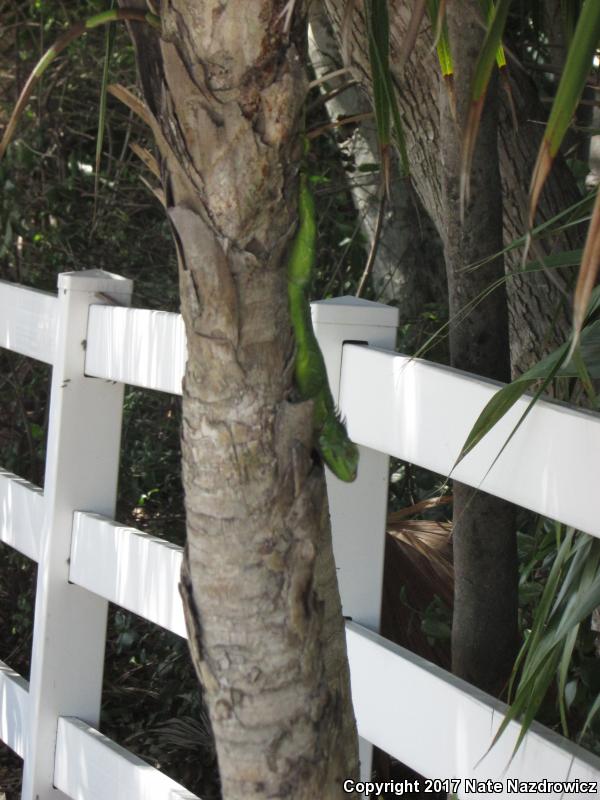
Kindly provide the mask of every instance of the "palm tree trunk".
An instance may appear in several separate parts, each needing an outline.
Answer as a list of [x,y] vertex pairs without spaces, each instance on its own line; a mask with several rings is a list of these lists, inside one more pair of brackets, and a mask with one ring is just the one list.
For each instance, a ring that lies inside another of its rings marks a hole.
[[[467,116],[470,81],[483,36],[478,3],[467,0],[459,4],[450,4],[447,11],[455,67],[459,126],[452,117],[445,88],[441,83],[429,40],[420,36],[415,57],[404,76],[397,76],[415,186],[444,241],[450,317],[505,273],[502,256],[473,272],[465,272],[463,268],[503,250],[503,211],[498,149],[498,116],[496,90],[493,86],[482,118],[471,181],[472,202],[467,206],[464,224],[460,220],[459,185],[463,126]],[[454,482],[453,538],[455,569],[455,594],[452,647],[454,672],[491,693],[498,693],[508,676],[517,645],[517,579],[518,571],[514,509],[507,503]],[[501,288],[476,307],[460,325],[450,325],[451,364],[461,369],[504,381],[511,380],[506,292]],[[355,6],[350,48],[357,72],[368,83],[364,32],[359,7]],[[410,11],[405,4],[390,5],[392,32],[392,59],[403,41]],[[324,0],[334,27],[340,33],[344,16],[343,4],[337,0]],[[509,214],[507,222],[517,225]]]
[[132,27],[141,79],[147,105],[156,118],[165,193],[179,260],[181,303],[189,346],[183,400],[183,470],[187,519],[187,538],[182,585],[192,656],[202,683],[214,730],[224,798],[346,798],[341,782],[357,772],[356,730],[351,707],[343,622],[333,562],[323,470],[311,460],[311,403],[290,404],[294,348],[287,305],[285,259],[297,218],[297,167],[301,152],[300,130],[305,93],[305,21],[297,12],[289,37],[282,31],[281,3],[274,0],[231,2],[185,0],[163,6],[163,37],[160,43],[148,31]]
[[[462,165],[463,133],[470,107],[470,77],[474,71],[484,34],[477,20],[480,9],[477,1],[466,0],[461,4],[451,4],[446,13],[455,71],[456,121],[453,116],[445,87],[440,90],[441,177],[444,202],[444,242],[451,318],[467,303],[504,275],[503,256],[491,257],[502,250],[502,196],[498,152],[497,81],[491,81],[483,110],[469,178],[471,200],[465,203],[464,216],[461,220],[460,180]],[[454,673],[497,695],[509,677],[517,646],[518,576],[515,514],[511,504],[454,481],[453,546],[455,589],[452,631],[452,665]],[[510,380],[507,298],[503,290],[490,294],[461,322],[450,326],[450,352],[452,365],[460,369],[506,382]],[[485,266],[475,271],[464,272],[465,265],[491,259]]]

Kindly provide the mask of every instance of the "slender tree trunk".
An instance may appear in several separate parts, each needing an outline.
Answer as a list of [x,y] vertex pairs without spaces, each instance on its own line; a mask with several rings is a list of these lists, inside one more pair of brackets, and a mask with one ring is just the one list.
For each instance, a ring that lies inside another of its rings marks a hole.
[[357,774],[356,732],[351,706],[343,624],[332,553],[323,471],[311,459],[311,403],[290,404],[294,348],[287,306],[285,259],[297,220],[297,167],[301,152],[300,130],[306,86],[304,70],[306,22],[298,5],[289,38],[282,32],[281,2],[266,0],[235,2],[182,0],[162,5],[163,38],[160,42],[148,31],[132,26],[145,99],[155,117],[168,210],[179,257],[181,300],[188,345],[183,404],[183,466],[188,535],[181,583],[192,653],[204,690],[214,731],[225,800],[273,798],[342,798],[342,781]]
[[[498,155],[497,84],[492,80],[483,111],[470,174],[470,201],[465,204],[463,221],[461,217],[460,182],[464,130],[470,106],[470,77],[474,72],[484,33],[478,22],[479,4],[474,0],[466,0],[461,4],[449,4],[447,18],[455,71],[457,119],[453,118],[445,85],[440,90],[441,177],[444,206],[444,240],[451,317],[493,282],[504,275],[503,257],[498,256],[474,272],[464,272],[464,266],[486,259],[502,250],[502,195]],[[516,523],[513,506],[455,481],[453,539],[455,591],[452,637],[452,665],[455,673],[486,690],[497,694],[509,675],[518,642],[517,615],[518,608],[517,577]],[[450,326],[451,365],[464,370],[503,381],[510,381],[510,365],[506,292],[496,291],[483,300],[462,322]]]

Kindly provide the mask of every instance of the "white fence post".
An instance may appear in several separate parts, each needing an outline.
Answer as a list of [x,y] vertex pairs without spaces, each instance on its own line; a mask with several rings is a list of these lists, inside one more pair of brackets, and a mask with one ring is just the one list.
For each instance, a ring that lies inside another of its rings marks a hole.
[[[338,479],[327,469],[326,474],[334,551],[344,615],[377,632],[380,622],[389,475],[389,455],[361,446],[358,474],[354,483],[347,484]],[[325,360],[331,389],[334,399],[338,404],[343,346],[344,342],[360,342],[390,350],[395,348],[398,319],[398,309],[385,305],[352,297],[343,297],[311,304],[313,327]],[[360,738],[361,777],[369,780],[371,775],[372,746]]]
[[97,727],[100,709],[107,609],[107,601],[68,582],[73,512],[80,509],[114,516],[118,472],[123,392],[123,385],[86,377],[84,373],[88,310],[90,304],[130,305],[132,281],[98,270],[60,274],[58,278],[58,312],[56,355],[52,376],[44,493],[45,513],[38,569],[29,696],[29,733],[24,760],[22,800],[45,800],[65,796],[53,787],[54,759],[59,716],[73,716]]

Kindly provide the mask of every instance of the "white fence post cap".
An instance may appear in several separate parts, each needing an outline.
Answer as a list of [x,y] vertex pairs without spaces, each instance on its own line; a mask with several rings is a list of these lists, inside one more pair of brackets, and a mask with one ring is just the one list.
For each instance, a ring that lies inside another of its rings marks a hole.
[[127,278],[99,269],[91,269],[87,270],[66,272],[59,274],[57,284],[59,289],[67,289],[71,291],[77,291],[88,292],[92,291],[99,292],[110,292],[111,295],[118,294],[131,294],[133,287],[133,281]]
[[396,308],[388,305],[351,296],[344,296],[311,303],[313,324],[340,324],[347,325],[350,317],[352,326],[358,325],[390,327],[397,328],[400,311]]

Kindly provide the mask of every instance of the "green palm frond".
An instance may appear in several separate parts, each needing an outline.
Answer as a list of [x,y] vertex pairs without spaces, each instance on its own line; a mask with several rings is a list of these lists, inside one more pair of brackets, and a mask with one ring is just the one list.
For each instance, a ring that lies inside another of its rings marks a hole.
[[149,12],[137,9],[127,9],[110,9],[74,24],[47,49],[39,60],[30,74],[16,103],[0,143],[0,160],[2,159],[7,148],[14,135],[18,123],[40,78],[54,59],[74,41],[88,31],[100,26],[116,21],[138,21],[147,23],[160,30],[161,26],[160,18]]
[[[106,124],[107,102],[107,90],[109,79],[110,60],[114,43],[114,24],[110,23],[106,29],[105,48],[101,86],[99,100],[99,112],[98,127],[96,141],[95,166],[94,185],[94,198],[95,204],[97,200],[103,143]],[[114,6],[115,0],[111,1],[111,11]]]
[[449,38],[448,29],[445,17],[445,3],[440,2],[440,0],[428,0],[427,5],[427,9],[429,18],[434,31],[435,45],[441,72],[448,94],[452,116],[456,120],[456,101],[454,87],[454,69],[451,52]]
[[600,192],[597,192],[594,207],[583,254],[574,295],[573,305],[574,309],[572,343],[569,356],[573,354],[580,337],[584,320],[585,312],[592,294],[600,263]]
[[[569,528],[559,536],[561,540],[532,622],[531,630],[520,651],[514,666],[509,687],[509,696],[515,695],[489,749],[492,748],[512,720],[521,719],[521,729],[513,751],[514,757],[530,725],[548,693],[550,686],[557,680],[559,710],[564,735],[568,735],[565,694],[569,667],[581,624],[600,602],[600,582],[596,579],[600,568],[600,540]],[[596,700],[589,712],[582,734],[600,708],[600,701]]]
[[[501,452],[495,457],[494,464],[534,405],[555,377],[579,378],[584,385],[591,383],[591,379],[600,379],[600,320],[596,320],[585,327],[582,333],[579,351],[580,364],[577,360],[571,362],[568,358],[569,349],[566,343],[524,373],[518,378],[495,393],[482,411],[469,433],[454,467],[471,451],[523,395],[537,383],[541,381],[540,386],[504,445]],[[596,308],[600,300],[600,287],[596,287],[588,308]]]
[[382,158],[382,173],[385,184],[389,183],[389,151],[392,141],[392,132],[399,152],[402,168],[406,175],[409,171],[409,164],[401,118],[391,74],[389,62],[389,21],[387,0],[368,0],[365,4],[370,63],[373,87],[373,104],[377,130],[378,141]]
[[490,2],[490,10],[487,30],[478,59],[472,81],[471,92],[471,105],[465,131],[462,157],[460,183],[460,197],[461,219],[464,213],[464,207],[469,198],[469,179],[477,135],[486,95],[493,68],[497,62],[499,51],[502,46],[502,39],[510,6],[512,0],[499,0],[495,6]]
[[586,0],[580,14],[567,56],[565,65],[551,111],[532,176],[530,191],[529,228],[532,228],[541,192],[564,137],[568,129],[578,104],[600,40],[600,3],[596,0]]

